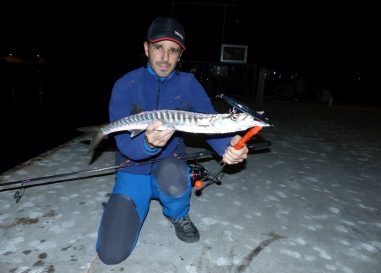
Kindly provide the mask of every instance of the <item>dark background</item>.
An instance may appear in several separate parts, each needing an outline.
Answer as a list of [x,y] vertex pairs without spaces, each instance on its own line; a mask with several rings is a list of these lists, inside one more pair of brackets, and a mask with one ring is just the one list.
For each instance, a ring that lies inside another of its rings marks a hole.
[[[108,122],[107,108],[112,85],[120,76],[144,63],[143,45],[149,25],[156,16],[173,16],[183,23],[186,33],[187,50],[183,56],[183,61],[219,62],[221,43],[249,45],[248,62],[265,68],[295,73],[326,81],[336,97],[336,102],[379,106],[377,89],[365,87],[367,79],[365,60],[369,64],[376,57],[371,54],[375,35],[372,29],[376,25],[371,6],[343,3],[336,6],[330,3],[314,2],[306,4],[295,4],[267,1],[265,5],[240,1],[205,1],[201,2],[167,1],[116,4],[108,3],[80,5],[64,2],[50,3],[22,3],[2,4],[1,13],[0,54],[3,58],[10,55],[27,61],[24,65],[1,59],[1,134],[4,139],[1,143],[1,172],[80,134],[74,128]],[[16,100],[12,95],[12,90],[18,94]]]

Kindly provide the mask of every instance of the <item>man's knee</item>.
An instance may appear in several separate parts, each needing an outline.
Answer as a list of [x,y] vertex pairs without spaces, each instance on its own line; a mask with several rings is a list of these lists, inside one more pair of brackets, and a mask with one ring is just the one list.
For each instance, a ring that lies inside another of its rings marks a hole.
[[105,264],[108,265],[114,265],[118,264],[122,262],[129,257],[129,254],[125,255],[120,255],[120,256],[102,251],[101,249],[97,249],[98,256],[101,261]]
[[140,219],[136,210],[133,200],[123,195],[112,195],[109,200],[105,208],[99,228],[97,246],[97,252],[99,257],[102,262],[108,265],[117,264],[126,259],[131,253],[135,245],[138,235],[141,223]]
[[187,166],[185,162],[180,159],[173,158],[164,160],[154,169],[153,174],[157,181],[159,186],[160,191],[167,195],[172,196],[179,196],[187,190],[187,182],[188,178],[187,171]]

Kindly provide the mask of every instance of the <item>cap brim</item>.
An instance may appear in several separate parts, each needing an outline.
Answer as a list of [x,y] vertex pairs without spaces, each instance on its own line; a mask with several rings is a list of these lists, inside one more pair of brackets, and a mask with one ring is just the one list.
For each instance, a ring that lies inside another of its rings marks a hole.
[[155,43],[160,41],[167,40],[177,43],[183,50],[186,50],[186,48],[184,44],[180,41],[176,39],[169,37],[159,37],[161,38],[157,38],[149,39],[149,42]]

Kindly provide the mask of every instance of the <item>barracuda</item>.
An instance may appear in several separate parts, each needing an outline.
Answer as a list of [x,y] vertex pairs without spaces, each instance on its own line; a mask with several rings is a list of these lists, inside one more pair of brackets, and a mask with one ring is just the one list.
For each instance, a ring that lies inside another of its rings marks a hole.
[[271,125],[265,122],[256,120],[254,117],[246,113],[209,114],[175,110],[157,110],[153,111],[147,111],[127,116],[103,126],[82,127],[77,130],[88,133],[94,133],[89,147],[89,151],[95,150],[96,146],[101,142],[103,138],[112,133],[127,131],[131,132],[131,137],[133,137],[145,130],[149,124],[159,120],[163,124],[156,130],[163,130],[167,128],[172,128],[178,131],[191,133],[210,134],[219,134],[230,133],[238,131],[242,131],[257,126],[265,127]]

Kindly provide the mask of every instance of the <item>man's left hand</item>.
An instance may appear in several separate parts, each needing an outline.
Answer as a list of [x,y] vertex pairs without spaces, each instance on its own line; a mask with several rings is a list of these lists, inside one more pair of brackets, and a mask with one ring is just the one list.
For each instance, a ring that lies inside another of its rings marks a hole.
[[241,138],[241,136],[237,135],[232,138],[230,142],[230,146],[225,150],[222,160],[226,163],[230,165],[239,163],[243,161],[243,160],[247,158],[248,151],[249,151],[246,145],[245,145],[240,149],[236,150],[233,146],[236,145]]

